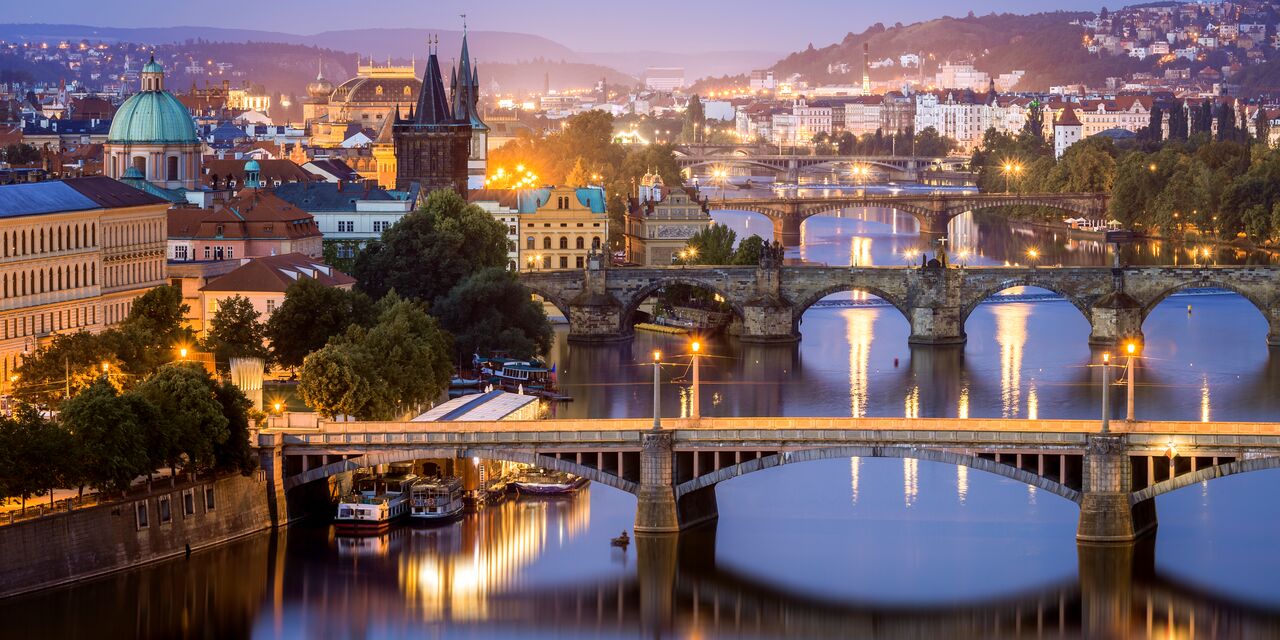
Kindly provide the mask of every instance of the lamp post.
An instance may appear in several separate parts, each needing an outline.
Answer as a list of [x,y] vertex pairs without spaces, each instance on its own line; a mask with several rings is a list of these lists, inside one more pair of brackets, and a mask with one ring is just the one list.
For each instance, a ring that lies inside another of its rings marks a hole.
[[1127,383],[1127,405],[1126,419],[1129,423],[1135,421],[1135,382],[1134,378],[1135,372],[1135,361],[1136,344],[1130,341],[1126,346],[1128,356],[1126,365]]
[[661,352],[656,349],[653,353],[653,421],[652,430],[656,431],[661,430],[660,411],[660,374]]
[[1109,400],[1110,388],[1110,353],[1103,353],[1102,356],[1103,363],[1102,367],[1103,375],[1102,388],[1103,386],[1102,405],[1102,414],[1101,433],[1109,433],[1109,424],[1110,404]]
[[696,340],[691,344],[692,358],[692,370],[691,417],[696,420],[700,418],[700,397],[699,390],[700,386],[699,367],[700,343]]

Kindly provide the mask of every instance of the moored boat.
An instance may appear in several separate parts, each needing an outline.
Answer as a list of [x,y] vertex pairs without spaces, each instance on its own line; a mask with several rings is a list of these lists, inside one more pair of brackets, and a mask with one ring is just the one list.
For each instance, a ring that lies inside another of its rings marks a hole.
[[450,520],[461,515],[465,507],[462,480],[456,477],[447,478],[420,478],[410,488],[410,519],[427,522],[436,521],[440,522]]
[[572,493],[586,485],[588,481],[584,478],[566,472],[546,470],[534,468],[520,473],[511,483],[518,492],[537,495],[555,495]]
[[355,479],[352,493],[345,497],[339,502],[335,518],[335,527],[340,533],[372,534],[380,533],[389,529],[393,522],[409,514],[409,490],[418,477],[411,472],[411,466],[394,466],[390,472],[384,475],[371,475]]

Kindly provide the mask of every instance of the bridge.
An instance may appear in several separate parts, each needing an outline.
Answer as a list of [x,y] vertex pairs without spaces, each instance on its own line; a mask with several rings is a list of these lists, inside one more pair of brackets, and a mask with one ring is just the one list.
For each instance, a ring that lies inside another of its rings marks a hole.
[[1043,288],[1065,297],[1091,324],[1090,344],[1113,345],[1130,341],[1142,343],[1142,321],[1168,296],[1185,289],[1218,288],[1236,292],[1252,303],[1269,323],[1268,344],[1280,347],[1280,267],[1263,266],[995,267],[852,267],[784,266],[768,263],[759,266],[610,268],[595,259],[586,269],[521,273],[521,280],[530,290],[555,305],[569,321],[569,340],[580,342],[623,341],[633,337],[633,314],[645,300],[670,284],[690,285],[719,294],[733,311],[739,338],[745,342],[786,342],[799,340],[801,317],[807,309],[831,294],[859,290],[879,297],[902,313],[911,325],[910,343],[932,345],[964,343],[966,319],[981,302],[1009,288],[1026,286]]
[[717,518],[716,485],[741,476],[779,466],[820,459],[859,457],[908,458],[963,466],[1023,482],[1080,505],[1077,540],[1090,543],[1129,542],[1156,529],[1155,497],[1181,488],[1225,476],[1280,467],[1280,423],[1114,422],[1112,431],[1101,434],[1095,420],[863,418],[760,418],[679,419],[663,421],[666,428],[655,430],[648,419],[515,421],[454,423],[404,422],[319,422],[315,428],[268,428],[256,434],[262,465],[277,495],[285,498],[305,486],[363,468],[411,460],[435,459],[512,461],[571,473],[637,496],[636,533],[671,534]]
[[756,149],[727,147],[722,149],[702,148],[677,149],[674,154],[677,166],[689,177],[696,170],[702,168],[729,169],[738,168],[758,170],[773,174],[789,182],[796,182],[801,172],[810,169],[824,169],[833,170],[843,165],[857,166],[877,170],[899,180],[916,181],[927,171],[956,171],[968,164],[968,158],[954,157],[884,156],[848,155],[792,155],[763,153]]
[[898,210],[911,215],[919,222],[921,233],[946,236],[948,225],[952,219],[968,211],[1015,206],[1041,207],[1058,210],[1074,217],[1106,219],[1109,195],[1100,193],[975,193],[935,192],[922,194],[853,193],[834,197],[794,197],[726,199],[710,203],[712,209],[750,211],[765,215],[773,222],[775,238],[786,247],[800,246],[802,222],[810,217],[849,208],[868,207]]

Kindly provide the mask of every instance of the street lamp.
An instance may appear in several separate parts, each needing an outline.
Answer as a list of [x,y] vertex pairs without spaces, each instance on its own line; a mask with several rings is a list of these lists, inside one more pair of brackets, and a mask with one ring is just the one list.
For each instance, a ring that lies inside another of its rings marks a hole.
[[661,354],[660,350],[653,350],[653,357],[653,422],[652,429],[655,431],[661,430],[660,413],[660,376]]
[[187,359],[188,353],[188,349],[185,347],[181,347],[179,350],[180,359],[184,361]]
[[1027,250],[1026,255],[1031,266],[1034,267],[1040,254],[1037,248],[1031,248]]
[[1136,343],[1131,341],[1126,346],[1126,350],[1128,355],[1126,364],[1127,384],[1127,407],[1126,420],[1131,423],[1135,420],[1135,403],[1134,362],[1136,351]]
[[691,417],[696,420],[700,418],[700,400],[699,389],[700,385],[699,370],[699,361],[700,343],[695,340],[690,345],[692,356],[692,386],[691,401],[692,405],[691,412]]
[[1109,433],[1109,423],[1110,405],[1109,401],[1110,387],[1110,352],[1102,353],[1102,363],[1103,377],[1102,384],[1103,388],[1102,403],[1102,414],[1101,433]]

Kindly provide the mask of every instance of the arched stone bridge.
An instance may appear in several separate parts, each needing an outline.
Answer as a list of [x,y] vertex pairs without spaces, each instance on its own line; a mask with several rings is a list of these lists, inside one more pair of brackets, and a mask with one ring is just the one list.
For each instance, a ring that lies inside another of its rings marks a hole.
[[717,517],[715,488],[719,483],[764,469],[811,460],[856,457],[910,458],[964,466],[1023,482],[1076,503],[1081,507],[1077,536],[1082,541],[1129,541],[1156,527],[1155,497],[1176,489],[1227,475],[1280,467],[1280,423],[1116,422],[1110,434],[1099,434],[1097,423],[1085,420],[911,419],[883,418],[706,418],[664,421],[668,429],[653,431],[648,420],[553,420],[522,422],[425,423],[421,422],[320,422],[316,428],[266,429],[257,436],[262,465],[282,493],[356,469],[407,460],[480,458],[520,462],[565,471],[637,495],[637,532],[674,532]]
[[1075,217],[1105,219],[1109,195],[1100,193],[1016,193],[1012,194],[937,192],[924,194],[888,194],[874,193],[852,194],[833,197],[800,197],[728,199],[710,202],[713,209],[752,211],[770,217],[774,226],[774,237],[787,247],[799,246],[803,221],[812,216],[848,208],[865,207],[892,209],[908,213],[919,221],[921,233],[944,236],[952,219],[968,211],[1015,206],[1033,206],[1058,210]]
[[809,169],[833,169],[841,165],[856,165],[875,168],[887,174],[893,179],[915,181],[926,171],[956,170],[967,164],[968,158],[896,156],[810,156],[773,154],[749,148],[734,148],[727,147],[720,149],[677,149],[675,156],[676,164],[688,175],[701,168],[748,168],[773,174],[784,180],[795,182],[802,171]]
[[963,344],[965,322],[977,305],[994,294],[1013,287],[1035,286],[1060,294],[1080,311],[1092,326],[1091,344],[1110,345],[1125,341],[1142,342],[1142,322],[1158,303],[1177,291],[1194,288],[1222,288],[1239,293],[1257,308],[1269,324],[1268,343],[1280,347],[1280,266],[1170,267],[968,267],[964,268],[791,266],[783,267],[677,267],[601,268],[521,273],[522,283],[563,311],[570,324],[569,339],[582,342],[617,341],[632,338],[633,314],[646,299],[669,284],[687,284],[717,293],[728,303],[741,325],[740,339],[749,342],[781,342],[799,340],[802,313],[823,298],[837,292],[860,291],[878,296],[900,311],[910,322],[912,344]]

